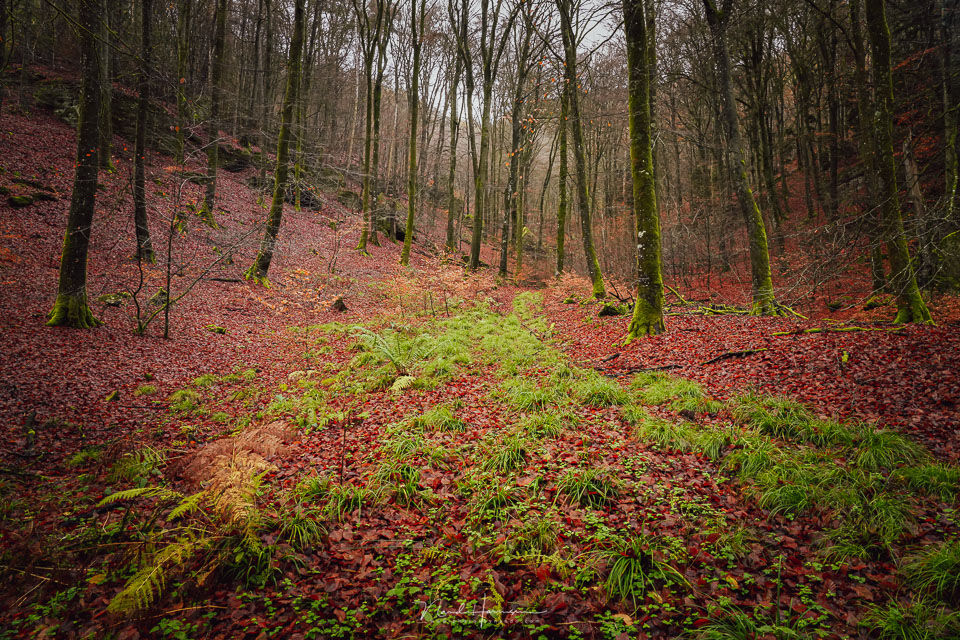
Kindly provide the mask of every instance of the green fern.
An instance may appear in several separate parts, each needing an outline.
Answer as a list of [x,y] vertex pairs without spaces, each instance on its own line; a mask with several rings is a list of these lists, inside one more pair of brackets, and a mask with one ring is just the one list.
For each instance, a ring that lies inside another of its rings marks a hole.
[[106,496],[98,503],[98,507],[112,504],[116,502],[138,498],[147,497],[159,497],[164,500],[168,500],[183,499],[182,494],[161,487],[151,486],[131,489],[119,491]]
[[418,362],[429,357],[436,348],[436,344],[431,344],[427,337],[421,336],[411,340],[403,337],[399,331],[381,334],[372,331],[363,327],[357,327],[355,332],[369,351],[390,362],[396,370],[398,377],[409,376],[411,368]]
[[174,568],[182,567],[196,552],[198,545],[197,541],[189,538],[183,538],[171,543],[152,556],[148,560],[127,582],[124,587],[108,604],[107,611],[117,614],[129,614],[149,607],[165,589],[168,573]]

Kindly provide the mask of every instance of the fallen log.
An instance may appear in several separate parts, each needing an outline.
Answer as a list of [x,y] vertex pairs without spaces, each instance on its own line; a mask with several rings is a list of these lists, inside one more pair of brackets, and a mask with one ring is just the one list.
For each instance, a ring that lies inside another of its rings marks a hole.
[[743,357],[761,352],[769,351],[767,348],[760,348],[756,349],[751,349],[726,352],[708,360],[700,363],[701,366],[712,364],[726,359]]

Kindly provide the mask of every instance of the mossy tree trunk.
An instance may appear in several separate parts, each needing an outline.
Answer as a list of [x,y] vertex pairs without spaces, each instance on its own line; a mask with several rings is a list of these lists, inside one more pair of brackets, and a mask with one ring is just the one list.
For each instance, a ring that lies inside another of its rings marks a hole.
[[867,28],[874,68],[874,84],[876,88],[876,102],[874,127],[877,155],[877,165],[882,213],[881,225],[888,252],[891,269],[891,284],[897,299],[896,323],[932,323],[932,318],[922,298],[910,258],[901,216],[896,174],[896,161],[894,156],[892,115],[894,105],[890,49],[890,34],[886,19],[884,0],[865,0]]
[[631,171],[636,238],[637,297],[626,340],[627,344],[638,337],[657,335],[665,330],[663,311],[664,296],[661,269],[661,243],[652,147],[652,114],[649,89],[654,80],[654,69],[648,58],[649,44],[655,34],[648,30],[644,6],[647,0],[623,0],[629,81],[628,90]]
[[567,179],[568,171],[567,122],[569,115],[568,101],[566,84],[564,83],[560,93],[560,115],[558,123],[559,133],[558,150],[559,158],[558,181],[557,232],[557,259],[555,275],[560,276],[564,270],[565,240],[565,230],[567,218],[568,206]]
[[99,54],[96,37],[99,6],[97,0],[80,0],[78,15],[82,80],[79,107],[76,165],[71,202],[62,250],[57,298],[49,315],[47,326],[66,326],[78,328],[90,328],[100,324],[89,308],[87,300],[87,257],[98,183],[99,159],[98,149],[100,141],[99,120],[101,96]]
[[208,124],[207,157],[208,163],[205,194],[200,214],[203,219],[211,223],[215,220],[214,211],[216,195],[217,175],[219,160],[219,136],[220,114],[223,92],[222,82],[224,65],[227,0],[216,0],[215,23],[211,80],[211,99]]
[[411,39],[413,54],[410,85],[409,106],[409,118],[410,126],[409,137],[408,182],[407,188],[408,202],[404,241],[400,261],[403,266],[408,266],[414,230],[414,223],[417,200],[417,180],[418,176],[417,153],[417,140],[420,102],[419,95],[419,80],[426,8],[425,0],[416,0],[411,0]]
[[555,0],[560,16],[560,27],[563,44],[565,67],[564,79],[566,87],[573,140],[575,165],[577,180],[577,202],[580,216],[583,247],[588,273],[592,282],[593,295],[596,299],[605,297],[606,293],[600,266],[593,241],[590,200],[587,172],[587,165],[583,127],[580,110],[579,88],[577,74],[577,35],[574,30],[574,25],[570,0]]
[[297,104],[300,86],[304,31],[304,8],[305,0],[296,0],[294,15],[294,27],[289,51],[286,88],[281,116],[281,126],[278,141],[274,188],[271,206],[265,230],[256,259],[246,273],[246,277],[265,284],[276,245],[277,238],[282,219],[283,208],[289,172],[289,147],[295,108]]
[[707,19],[713,42],[714,54],[722,105],[722,117],[726,140],[727,161],[740,209],[747,228],[752,280],[752,315],[778,315],[779,309],[774,297],[765,224],[753,193],[748,183],[746,162],[743,157],[742,144],[737,111],[730,74],[730,61],[726,38],[732,0],[723,0],[723,7],[719,9],[713,0],[703,0]]
[[151,39],[153,0],[141,0],[141,20],[142,24],[141,49],[138,77],[138,88],[137,127],[135,145],[134,198],[134,214],[137,243],[137,256],[139,260],[150,263],[155,262],[150,233],[146,205],[145,178],[145,162],[148,122],[152,44]]
[[447,190],[448,206],[446,236],[446,250],[451,253],[456,250],[455,224],[456,218],[459,214],[455,192],[457,160],[457,149],[459,134],[459,123],[457,109],[457,95],[462,69],[462,59],[455,55],[454,72],[451,84],[449,102],[450,108],[449,170]]

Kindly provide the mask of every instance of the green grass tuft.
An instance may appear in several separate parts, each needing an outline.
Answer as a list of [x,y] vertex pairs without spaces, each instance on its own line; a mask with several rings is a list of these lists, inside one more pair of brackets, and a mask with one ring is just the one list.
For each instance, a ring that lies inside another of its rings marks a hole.
[[179,412],[189,412],[195,410],[200,403],[200,394],[192,389],[181,389],[171,394],[168,398],[171,410]]
[[921,592],[928,592],[940,601],[955,605],[960,604],[960,538],[928,546],[921,551],[905,559],[902,569],[907,584]]
[[481,465],[484,470],[496,472],[502,474],[506,474],[525,466],[529,455],[528,444],[526,440],[517,433],[502,439],[491,445],[486,458]]
[[938,463],[930,463],[913,467],[906,467],[899,470],[896,475],[907,487],[916,492],[928,495],[935,495],[946,501],[955,500],[960,493],[960,468]]
[[600,408],[618,405],[624,405],[629,403],[630,397],[620,386],[617,382],[607,378],[594,371],[588,371],[574,379],[570,384],[570,394],[582,404],[588,406]]
[[694,432],[689,426],[654,417],[639,423],[634,429],[634,433],[638,439],[649,443],[657,449],[681,451],[689,451],[693,448]]
[[560,479],[558,483],[558,489],[580,505],[599,508],[621,495],[621,483],[609,469],[601,468],[569,469]]
[[867,426],[862,430],[854,457],[856,464],[864,470],[870,471],[893,470],[900,466],[915,465],[929,460],[929,455],[924,448],[906,437],[891,430]]

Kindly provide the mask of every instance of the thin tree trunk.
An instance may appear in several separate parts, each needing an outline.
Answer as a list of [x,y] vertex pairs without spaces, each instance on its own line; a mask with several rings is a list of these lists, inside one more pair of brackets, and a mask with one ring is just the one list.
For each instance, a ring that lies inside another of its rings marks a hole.
[[454,222],[459,213],[455,193],[457,158],[457,151],[459,132],[459,122],[457,110],[457,94],[462,68],[462,60],[456,55],[455,67],[450,90],[450,131],[449,152],[448,197],[448,208],[446,238],[446,250],[451,253],[456,250]]
[[47,326],[66,326],[78,328],[91,328],[100,324],[89,308],[87,300],[87,257],[98,183],[99,159],[97,151],[100,141],[98,122],[100,110],[101,92],[98,57],[99,53],[96,39],[98,12],[97,0],[79,0],[80,45],[82,82],[79,105],[78,132],[74,183],[61,257],[57,298],[49,315]]
[[559,130],[559,162],[558,183],[557,244],[557,261],[555,275],[559,276],[564,270],[564,253],[566,220],[568,211],[567,190],[568,161],[567,150],[567,122],[569,111],[568,93],[565,83],[561,93],[561,106],[558,126]]
[[99,18],[99,38],[100,62],[99,66],[101,95],[99,117],[100,138],[99,153],[100,169],[110,170],[114,168],[112,157],[112,74],[110,38],[111,32],[110,17],[115,14],[112,4],[118,0],[102,0],[103,11]]
[[726,40],[726,30],[732,1],[726,0],[722,13],[716,6],[713,0],[703,0],[708,23],[713,37],[714,54],[722,102],[722,117],[726,135],[726,149],[727,161],[736,192],[739,206],[747,227],[749,243],[752,280],[753,315],[775,315],[780,312],[774,297],[765,225],[760,211],[748,182],[744,159],[736,105],[730,75],[730,63]]
[[417,139],[420,103],[419,94],[419,82],[424,23],[426,10],[426,0],[419,0],[420,4],[418,13],[417,0],[411,0],[411,38],[413,50],[412,55],[412,75],[410,84],[409,113],[410,128],[409,135],[408,181],[407,189],[408,193],[408,205],[404,241],[400,261],[401,265],[408,266],[414,230],[414,224],[417,202],[418,163],[417,152],[418,143]]
[[289,147],[295,107],[298,101],[301,77],[301,68],[304,34],[304,8],[305,0],[295,0],[294,27],[290,47],[286,88],[281,116],[281,126],[278,139],[275,179],[272,202],[264,235],[255,261],[245,274],[245,277],[267,285],[267,276],[274,252],[281,222],[289,169]]
[[217,0],[216,7],[213,52],[213,64],[211,80],[212,92],[208,126],[207,155],[208,161],[205,196],[200,214],[203,219],[211,224],[215,224],[214,208],[216,195],[217,175],[219,160],[219,140],[220,112],[223,94],[222,82],[224,65],[227,0]]
[[138,87],[139,95],[137,113],[137,127],[135,145],[134,208],[134,214],[137,242],[137,255],[139,260],[150,263],[155,261],[149,229],[149,225],[146,207],[145,178],[145,168],[146,142],[148,127],[148,113],[150,101],[150,80],[152,53],[151,33],[153,0],[141,0],[142,21],[141,58],[139,62]]
[[899,200],[893,144],[893,122],[892,117],[894,105],[890,49],[890,36],[885,13],[884,0],[865,0],[867,27],[874,66],[874,83],[877,93],[874,128],[877,144],[878,169],[883,216],[882,223],[891,266],[891,280],[897,300],[896,323],[909,323],[914,322],[932,324],[932,318],[921,296],[910,258],[902,221]]
[[181,166],[185,163],[185,131],[187,119],[186,81],[188,60],[190,17],[192,0],[181,0],[178,6],[177,47],[177,123],[176,137],[177,143],[176,163]]
[[850,0],[851,40],[854,49],[855,65],[854,78],[857,90],[857,131],[859,152],[866,184],[866,213],[869,229],[871,281],[873,293],[878,293],[885,288],[885,278],[883,266],[882,238],[879,233],[880,207],[878,200],[879,188],[876,167],[876,154],[873,128],[866,118],[873,110],[871,103],[866,64],[866,51],[860,24],[861,0]]
[[585,143],[580,108],[577,69],[577,56],[575,36],[568,0],[557,0],[560,18],[565,60],[565,79],[567,86],[577,178],[577,195],[584,252],[588,273],[592,282],[593,294],[594,298],[603,298],[606,294],[602,273],[594,246],[590,210],[590,200],[585,151]]

